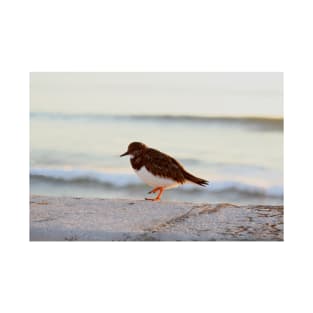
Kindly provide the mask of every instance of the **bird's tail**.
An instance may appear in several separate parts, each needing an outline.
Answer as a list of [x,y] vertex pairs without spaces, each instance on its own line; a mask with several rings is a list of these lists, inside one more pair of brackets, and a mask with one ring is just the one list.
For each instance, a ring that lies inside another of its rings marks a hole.
[[197,184],[201,186],[206,186],[210,183],[208,181],[194,176],[191,174],[185,171],[184,170],[184,175],[185,179]]

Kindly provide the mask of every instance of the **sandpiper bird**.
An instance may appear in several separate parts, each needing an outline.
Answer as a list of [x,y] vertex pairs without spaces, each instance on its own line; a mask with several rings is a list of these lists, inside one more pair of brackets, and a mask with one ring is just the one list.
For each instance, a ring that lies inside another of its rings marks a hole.
[[149,194],[159,192],[156,198],[146,198],[144,200],[159,201],[164,190],[177,187],[177,186],[189,182],[204,186],[208,185],[208,181],[197,177],[187,172],[179,162],[172,157],[155,149],[150,148],[144,144],[139,142],[133,142],[129,144],[127,152],[123,153],[120,157],[127,155],[131,155],[130,161],[133,168],[137,175],[148,185],[155,188],[149,192]]

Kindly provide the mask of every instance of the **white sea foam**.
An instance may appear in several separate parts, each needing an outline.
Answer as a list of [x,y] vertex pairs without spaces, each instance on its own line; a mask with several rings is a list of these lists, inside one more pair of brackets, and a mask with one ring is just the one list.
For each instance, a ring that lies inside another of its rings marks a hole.
[[217,192],[232,191],[232,190],[248,194],[262,195],[270,197],[275,197],[282,198],[283,196],[283,186],[272,186],[266,187],[258,185],[254,185],[236,181],[216,181],[211,184],[211,188],[210,188],[212,192]]
[[[31,178],[36,178],[52,182],[64,182],[72,184],[76,184],[93,183],[107,185],[108,187],[115,188],[123,187],[125,188],[143,185],[143,183],[134,173],[111,173],[93,170],[71,169],[32,168],[30,171]],[[266,186],[250,184],[238,181],[218,180],[211,181],[208,187],[201,187],[195,184],[186,184],[179,188],[177,188],[189,192],[200,192],[219,193],[230,192],[276,198],[283,198],[283,186]]]
[[48,180],[55,180],[69,182],[73,182],[78,181],[82,182],[86,181],[87,182],[92,181],[100,183],[104,183],[113,185],[117,187],[121,187],[126,186],[140,184],[139,179],[135,175],[131,174],[109,173],[98,171],[93,170],[71,169],[61,169],[39,168],[31,168],[30,173],[31,177],[39,177],[44,178]]

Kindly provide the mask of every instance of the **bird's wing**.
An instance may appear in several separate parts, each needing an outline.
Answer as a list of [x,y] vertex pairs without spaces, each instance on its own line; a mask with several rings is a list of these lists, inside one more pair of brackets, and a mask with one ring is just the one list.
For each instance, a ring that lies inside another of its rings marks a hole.
[[149,148],[149,152],[144,154],[145,161],[145,165],[148,170],[155,175],[157,175],[166,178],[170,178],[180,183],[184,183],[186,179],[185,180],[184,174],[184,170],[183,166],[172,157],[161,152],[157,150]]

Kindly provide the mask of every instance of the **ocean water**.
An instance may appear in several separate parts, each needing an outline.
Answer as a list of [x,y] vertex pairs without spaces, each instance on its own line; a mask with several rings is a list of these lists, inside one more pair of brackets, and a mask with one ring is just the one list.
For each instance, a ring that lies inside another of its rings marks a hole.
[[[202,98],[197,98],[200,104],[187,105],[183,101],[200,92],[195,83],[188,89],[188,79],[184,80],[183,89],[179,81],[174,83],[158,79],[158,83],[145,77],[142,81],[124,80],[122,84],[115,75],[113,86],[108,74],[101,79],[101,76],[87,76],[85,84],[82,78],[83,73],[79,77],[42,74],[38,73],[31,76],[30,153],[30,191],[34,194],[83,197],[143,199],[151,188],[142,183],[131,168],[128,157],[120,158],[119,155],[127,150],[128,144],[133,141],[140,141],[175,157],[193,174],[210,181],[209,186],[204,188],[197,185],[186,185],[165,192],[163,198],[170,201],[221,202],[229,202],[241,204],[283,204],[283,119],[277,107],[282,107],[281,92],[265,89],[255,90],[254,86],[245,89],[244,79],[239,93],[229,88],[211,88],[209,82],[201,86]],[[268,112],[258,112],[261,105],[268,108]],[[156,93],[160,105],[155,105]],[[148,103],[149,97],[153,98],[153,105]],[[219,115],[218,106],[224,107]],[[275,109],[275,114],[271,114],[271,108]],[[166,102],[169,96],[172,102]],[[182,101],[181,108],[177,100]],[[132,105],[136,99],[136,105]]]

